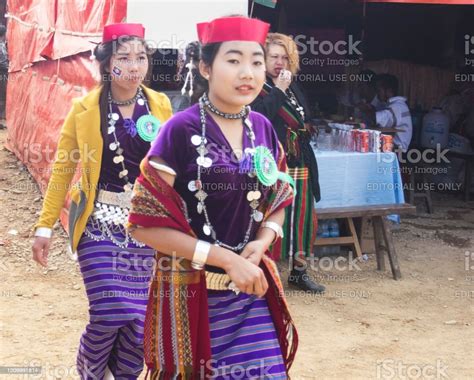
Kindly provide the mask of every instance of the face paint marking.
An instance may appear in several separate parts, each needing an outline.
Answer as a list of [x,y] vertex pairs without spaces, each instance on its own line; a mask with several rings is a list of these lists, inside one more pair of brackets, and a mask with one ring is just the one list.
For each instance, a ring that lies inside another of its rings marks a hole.
[[122,70],[119,67],[115,66],[114,66],[112,70],[112,72],[115,76],[119,76],[122,74]]

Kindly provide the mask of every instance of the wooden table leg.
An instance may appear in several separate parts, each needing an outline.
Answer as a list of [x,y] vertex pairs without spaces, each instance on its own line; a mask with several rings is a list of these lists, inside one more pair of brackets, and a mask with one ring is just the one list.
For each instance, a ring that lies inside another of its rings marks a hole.
[[351,235],[353,237],[354,245],[356,253],[356,256],[360,258],[362,256],[361,249],[359,242],[359,239],[354,225],[353,218],[347,218],[347,220]]
[[384,252],[385,248],[383,245],[383,234],[382,227],[379,220],[375,217],[373,217],[372,220],[374,235],[375,250],[377,263],[377,270],[381,271],[385,271],[385,261]]
[[398,281],[401,277],[401,273],[397,255],[393,241],[391,231],[385,217],[379,216],[374,217],[378,219],[382,226],[384,240],[385,240],[389,261],[394,279]]

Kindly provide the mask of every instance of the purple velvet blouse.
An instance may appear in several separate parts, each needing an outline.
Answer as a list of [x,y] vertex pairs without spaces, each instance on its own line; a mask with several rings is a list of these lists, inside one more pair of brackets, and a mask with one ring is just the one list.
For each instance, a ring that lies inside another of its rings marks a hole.
[[[116,134],[121,146],[124,150],[123,154],[125,167],[128,171],[129,181],[133,184],[140,173],[140,163],[147,153],[150,148],[150,143],[143,140],[138,136],[135,124],[138,119],[143,115],[148,115],[147,106],[136,103],[133,113],[132,118],[124,120],[118,106],[112,104],[112,111],[119,114],[119,119],[115,124],[116,130]],[[113,163],[113,159],[116,155],[115,151],[110,150],[109,145],[115,141],[111,133],[104,142],[101,171],[99,181],[99,189],[102,189],[113,192],[122,192],[125,181],[118,176],[122,169],[122,165]]]
[[[205,201],[211,223],[216,231],[217,239],[231,246],[235,246],[243,241],[249,224],[251,209],[247,196],[248,190],[254,190],[258,179],[250,177],[241,171],[241,163],[234,156],[230,145],[219,127],[211,115],[207,114],[206,120],[207,156],[211,158],[213,162],[211,168],[203,168],[201,176],[203,184],[203,189],[208,195]],[[161,129],[148,154],[149,157],[159,157],[166,162],[168,166],[175,170],[177,174],[174,187],[187,204],[191,227],[199,239],[213,243],[211,237],[204,234],[203,229],[205,222],[204,215],[197,212],[197,199],[194,191],[190,191],[188,187],[189,182],[197,179],[197,165],[196,160],[199,155],[191,141],[192,135],[201,135],[201,126],[199,114],[199,107],[197,104],[173,116]],[[278,139],[269,121],[262,115],[252,111],[249,116],[256,137],[255,146],[263,145],[269,148],[277,161],[279,151],[278,146]],[[252,147],[249,137],[244,132],[243,137],[243,149]],[[249,241],[253,240],[260,224],[254,222]],[[259,184],[259,189],[265,197],[268,193]]]

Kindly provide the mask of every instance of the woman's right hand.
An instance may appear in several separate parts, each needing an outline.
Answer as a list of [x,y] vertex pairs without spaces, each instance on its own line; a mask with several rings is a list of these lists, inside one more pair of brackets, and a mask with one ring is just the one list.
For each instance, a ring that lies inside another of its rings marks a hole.
[[238,289],[243,292],[249,294],[254,294],[260,297],[264,296],[268,288],[268,283],[265,277],[263,270],[248,260],[238,255],[235,254],[228,267],[229,268],[224,268],[231,279]]
[[35,237],[32,247],[33,255],[33,259],[41,265],[45,267],[47,266],[47,258],[49,253],[49,249],[51,241],[51,238],[39,237]]
[[289,87],[291,85],[292,79],[292,73],[288,70],[281,70],[277,78],[274,79],[274,83],[276,87],[280,89],[282,92],[286,92],[286,91]]

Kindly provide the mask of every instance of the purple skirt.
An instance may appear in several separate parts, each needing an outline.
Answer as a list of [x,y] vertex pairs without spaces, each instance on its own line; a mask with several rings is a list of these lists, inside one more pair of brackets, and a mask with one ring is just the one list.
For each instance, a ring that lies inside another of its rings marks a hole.
[[242,293],[238,295],[231,291],[208,291],[210,331],[211,336],[212,370],[213,379],[223,380],[228,379],[287,379],[286,370],[275,329],[266,300],[253,295]]

